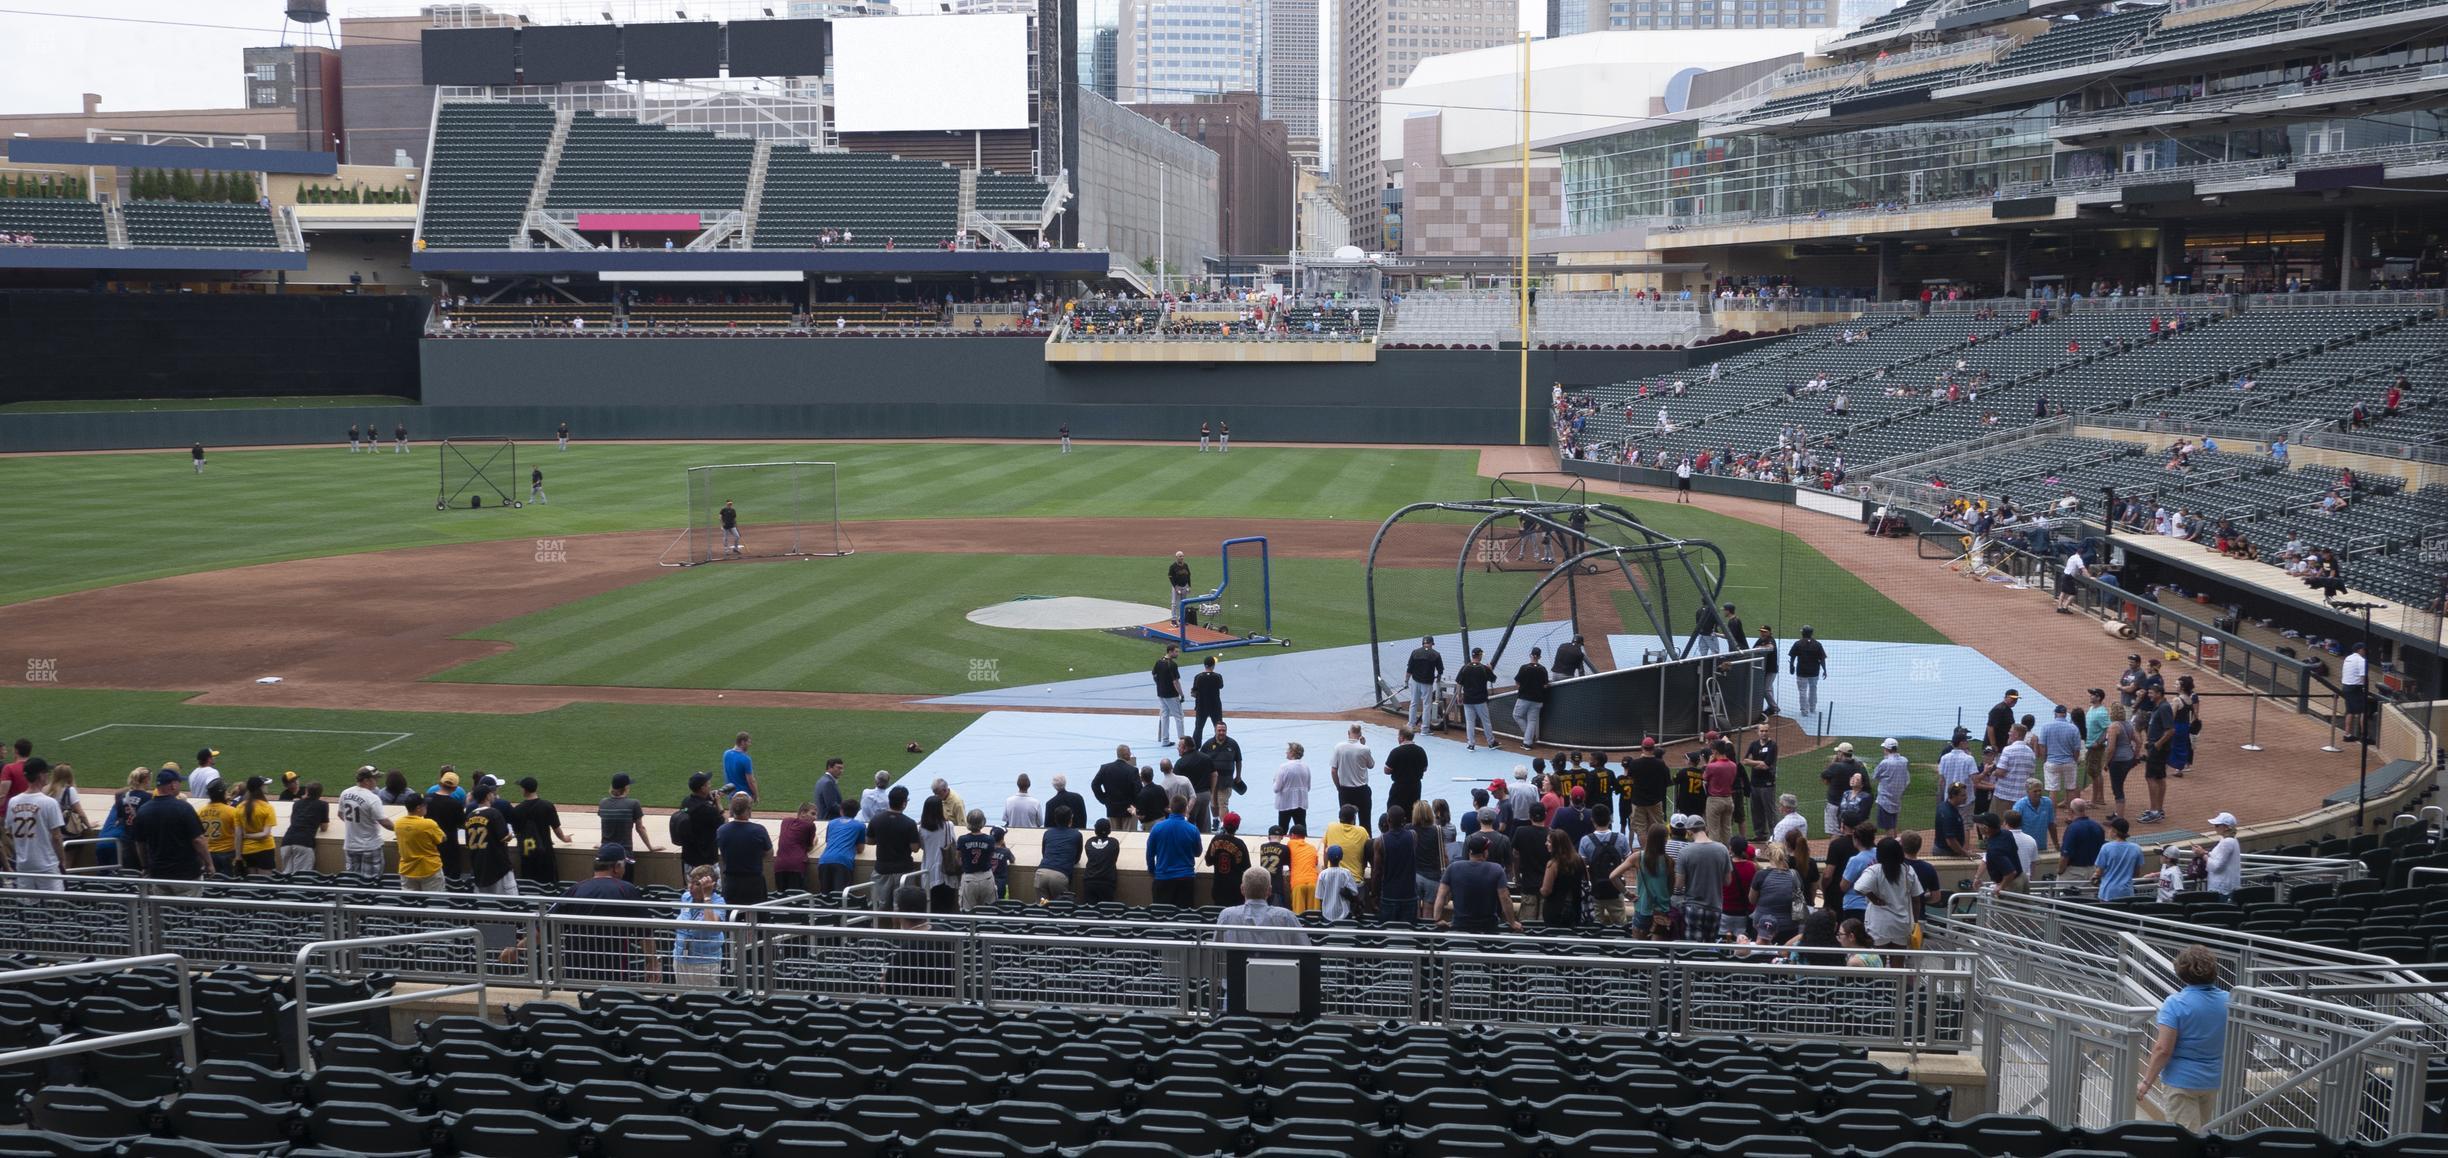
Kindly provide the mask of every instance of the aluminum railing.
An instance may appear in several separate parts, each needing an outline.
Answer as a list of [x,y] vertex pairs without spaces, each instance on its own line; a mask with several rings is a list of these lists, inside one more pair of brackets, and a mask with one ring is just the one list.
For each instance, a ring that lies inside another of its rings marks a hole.
[[[473,993],[476,1016],[483,1017],[487,1011],[486,992],[482,963],[484,944],[477,929],[463,927],[402,934],[314,942],[300,947],[292,958],[296,1007],[296,1055],[301,1071],[311,1074],[315,1068],[310,1029],[314,1020],[417,1002],[436,1000]],[[310,987],[314,959],[329,956],[336,972],[351,972],[353,956],[365,950],[392,946],[434,944],[462,941],[470,946],[470,954],[459,975],[475,978],[463,983],[406,991],[395,990],[372,997],[317,1006],[311,1002]]]
[[[1210,1015],[1226,1009],[1227,964],[1244,949],[1212,923],[1065,919],[1059,936],[1039,916],[900,915],[821,907],[808,897],[762,906],[723,906],[724,922],[680,921],[669,915],[678,902],[584,902],[584,913],[553,912],[558,898],[486,898],[481,908],[398,904],[407,894],[366,891],[367,904],[194,896],[171,891],[70,890],[0,890],[0,934],[35,956],[87,956],[95,949],[70,931],[124,929],[131,941],[180,943],[192,958],[303,978],[317,956],[344,954],[344,966],[443,986],[413,993],[415,1000],[503,985],[557,992],[608,987],[653,992],[815,993],[854,999],[883,995],[918,1002]],[[1884,953],[1882,968],[1862,968],[1743,946],[1341,927],[1300,929],[1303,943],[1265,951],[1314,963],[1323,1016],[1340,1020],[1549,1025],[1582,1024],[1679,1034],[1745,1033],[1766,1039],[1936,1053],[1969,1049],[1973,955],[1945,949]],[[318,1018],[377,1006],[352,1003],[318,1008]]]
[[0,992],[19,993],[24,985],[43,980],[115,973],[158,965],[170,966],[176,977],[179,1011],[175,1024],[79,1038],[45,1045],[0,1051],[0,1069],[14,1069],[27,1063],[174,1038],[180,1041],[185,1065],[191,1069],[200,1061],[195,1039],[192,991],[186,960],[179,955],[166,953],[88,961],[0,972]]

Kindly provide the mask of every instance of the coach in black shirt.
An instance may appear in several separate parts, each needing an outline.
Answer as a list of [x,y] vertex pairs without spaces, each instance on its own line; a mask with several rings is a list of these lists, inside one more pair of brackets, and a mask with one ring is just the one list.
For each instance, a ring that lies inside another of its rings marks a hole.
[[1193,726],[1192,743],[1197,744],[1203,740],[1206,726],[1210,721],[1222,723],[1221,692],[1224,682],[1216,667],[1215,657],[1211,655],[1204,658],[1203,669],[1192,681],[1192,693],[1196,714]]
[[1155,780],[1155,771],[1151,768],[1141,768],[1140,773],[1140,782],[1134,797],[1133,805],[1138,821],[1139,828],[1144,831],[1168,814],[1168,798],[1166,788]]
[[1156,695],[1160,703],[1159,744],[1171,744],[1182,725],[1182,692],[1177,661],[1178,645],[1168,645],[1154,665],[1151,672]]
[[1398,731],[1399,743],[1387,753],[1383,763],[1391,783],[1388,795],[1388,807],[1408,817],[1411,806],[1420,799],[1424,776],[1428,766],[1428,758],[1424,749],[1416,743],[1414,730],[1407,728]]
[[1444,674],[1444,661],[1435,648],[1433,637],[1423,637],[1419,646],[1407,657],[1406,672],[1410,694],[1410,706],[1406,722],[1414,731],[1423,728],[1434,729],[1438,722],[1435,707],[1435,687]]
[[1131,828],[1130,811],[1134,803],[1139,784],[1138,768],[1128,746],[1117,746],[1115,759],[1099,767],[1092,780],[1091,791],[1117,829],[1127,831]]
[[1185,740],[1180,746],[1175,762],[1175,773],[1185,779],[1192,785],[1193,795],[1189,818],[1202,832],[1209,831],[1214,827],[1210,807],[1215,789],[1216,765],[1203,749],[1191,747]]
[[1464,719],[1466,750],[1475,750],[1477,737],[1482,734],[1494,748],[1495,742],[1488,706],[1491,688],[1495,680],[1494,672],[1483,660],[1483,649],[1472,648],[1469,660],[1454,674]]
[[1589,666],[1584,648],[1585,637],[1577,633],[1568,641],[1560,645],[1555,654],[1552,672],[1556,678],[1571,678],[1582,674]]
[[1547,699],[1549,684],[1549,671],[1540,661],[1542,652],[1537,648],[1531,648],[1527,662],[1518,669],[1514,678],[1516,697],[1514,708],[1515,721],[1520,731],[1523,752],[1531,751],[1537,745],[1540,720]]

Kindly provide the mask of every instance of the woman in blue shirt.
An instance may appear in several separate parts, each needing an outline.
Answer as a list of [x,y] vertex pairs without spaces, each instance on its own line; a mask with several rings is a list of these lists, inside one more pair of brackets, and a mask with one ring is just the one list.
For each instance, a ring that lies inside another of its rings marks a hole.
[[710,986],[719,984],[724,959],[727,936],[720,928],[728,914],[723,897],[716,889],[716,873],[711,865],[700,865],[689,871],[687,897],[676,915],[680,925],[673,932],[673,961],[675,974],[684,984]]
[[[2230,995],[2217,985],[2220,967],[2208,948],[2196,944],[2179,952],[2172,965],[2183,987],[2164,1002],[2156,1018],[2157,1036],[2136,1093],[2139,1111],[2152,1120],[2171,1122],[2197,1134],[2216,1112],[2223,1076],[2223,1053]],[[2155,1087],[2162,1091],[2157,1103],[2149,1097]]]

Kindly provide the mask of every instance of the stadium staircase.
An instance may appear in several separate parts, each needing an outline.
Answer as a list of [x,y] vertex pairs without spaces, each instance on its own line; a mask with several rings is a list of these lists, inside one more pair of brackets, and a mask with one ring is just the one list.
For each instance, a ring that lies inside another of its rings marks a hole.
[[110,206],[96,206],[95,211],[103,220],[106,242],[111,248],[127,248],[131,246],[125,221],[121,214],[112,211]]
[[[536,178],[526,205],[527,218],[531,220],[545,209],[568,141],[575,115],[574,111],[567,109],[556,110],[552,134],[538,167]],[[520,248],[525,248],[526,235],[522,233]]]
[[759,138],[756,142],[754,155],[751,162],[749,179],[744,197],[738,234],[740,248],[754,248],[758,219],[762,205],[774,144],[769,138]]

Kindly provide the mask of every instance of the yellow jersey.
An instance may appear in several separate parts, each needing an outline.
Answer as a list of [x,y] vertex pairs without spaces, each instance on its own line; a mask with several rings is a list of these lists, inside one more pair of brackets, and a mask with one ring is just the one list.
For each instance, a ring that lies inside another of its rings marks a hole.
[[444,835],[438,823],[421,816],[404,816],[393,822],[398,848],[398,874],[404,878],[423,878],[437,875],[443,870],[439,853]]
[[1369,838],[1366,830],[1355,824],[1345,824],[1338,820],[1327,828],[1324,837],[1326,844],[1340,847],[1344,850],[1343,867],[1352,872],[1356,880],[1366,875],[1362,859]]
[[1294,887],[1310,886],[1315,884],[1320,870],[1321,855],[1317,845],[1308,839],[1287,839],[1287,848],[1289,859],[1289,882]]
[[235,854],[239,819],[236,809],[228,804],[208,802],[194,806],[203,828],[209,852],[216,854]]
[[270,804],[256,801],[245,808],[242,830],[262,829],[262,835],[250,835],[244,839],[241,851],[247,855],[274,851],[279,836],[275,830],[278,820],[277,814]]

